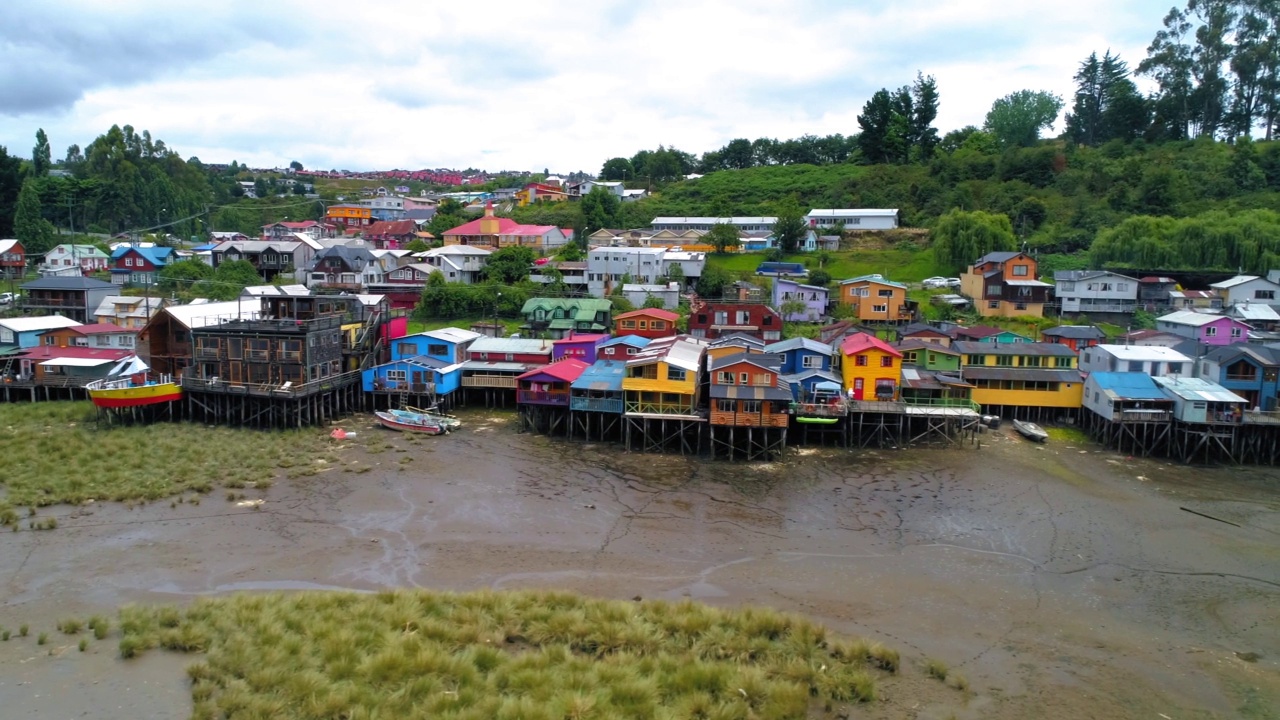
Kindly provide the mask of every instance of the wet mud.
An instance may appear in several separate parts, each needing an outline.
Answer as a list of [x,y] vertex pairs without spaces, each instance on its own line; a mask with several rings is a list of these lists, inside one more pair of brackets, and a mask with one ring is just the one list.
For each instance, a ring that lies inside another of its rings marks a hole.
[[[693,598],[717,605],[763,604],[810,615],[838,631],[882,641],[903,650],[906,667],[858,717],[981,718],[1064,717],[1271,718],[1280,706],[1280,473],[1271,469],[1191,469],[1063,443],[1037,446],[1005,434],[986,434],[981,446],[868,451],[800,448],[775,464],[737,464],[624,452],[617,446],[573,443],[517,433],[511,416],[470,413],[461,432],[438,438],[405,437],[374,428],[364,418],[342,425],[357,434],[312,475],[286,479],[248,496],[266,499],[259,508],[236,506],[215,492],[197,505],[97,506],[42,510],[59,518],[57,530],[0,536],[0,627],[43,629],[68,648],[52,655],[29,638],[0,643],[0,703],[6,717],[183,717],[190,709],[181,670],[189,660],[154,653],[139,661],[116,660],[114,642],[92,642],[85,654],[53,629],[59,618],[109,613],[128,602],[185,602],[196,596],[241,591],[415,587],[443,589],[558,587],[606,597]],[[925,659],[939,659],[970,681],[968,694],[945,688],[919,670]]]

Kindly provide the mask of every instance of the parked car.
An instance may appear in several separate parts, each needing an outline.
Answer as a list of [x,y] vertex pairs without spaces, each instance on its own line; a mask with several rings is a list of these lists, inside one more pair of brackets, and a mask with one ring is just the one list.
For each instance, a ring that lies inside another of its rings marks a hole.
[[935,276],[926,279],[922,281],[922,286],[927,289],[931,289],[948,287],[949,283],[947,278],[939,276]]
[[0,305],[8,305],[13,303],[15,299],[15,294],[11,292],[4,292],[0,294]]
[[961,287],[961,279],[957,277],[951,278],[946,278],[946,287]]

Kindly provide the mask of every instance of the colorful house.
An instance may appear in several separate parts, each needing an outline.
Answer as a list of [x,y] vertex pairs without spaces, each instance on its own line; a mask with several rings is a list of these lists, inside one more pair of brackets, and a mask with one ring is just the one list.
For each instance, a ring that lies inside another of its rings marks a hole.
[[20,377],[33,379],[37,384],[81,386],[90,381],[102,378],[120,361],[133,355],[132,349],[49,345],[40,345],[26,350],[14,358],[12,368],[16,365],[16,373]]
[[902,361],[904,365],[909,364],[928,371],[959,372],[961,365],[961,354],[958,350],[935,343],[916,339],[907,339],[893,345],[902,353]]
[[620,314],[614,317],[615,327],[619,335],[632,335],[652,339],[674,336],[678,333],[677,322],[679,318],[678,314],[668,310],[653,308],[643,308]]
[[680,336],[654,340],[641,352],[626,362],[626,375],[623,381],[626,415],[698,417],[701,383],[701,371],[705,344],[693,338]]
[[893,401],[898,399],[902,353],[887,343],[871,334],[857,333],[846,337],[840,345],[842,381],[843,388],[851,399],[857,401]]
[[1215,383],[1245,399],[1248,408],[1256,408],[1266,412],[1280,410],[1280,349],[1249,344],[1236,344],[1213,348],[1196,360],[1196,377]]
[[711,400],[710,421],[711,425],[747,427],[787,427],[789,420],[788,410],[792,397],[792,392],[780,373],[782,357],[761,353],[738,353],[711,360],[709,364],[710,380],[709,392]]
[[[773,284],[772,295],[772,305],[783,313],[783,319],[789,322],[818,322],[826,314],[828,303],[828,289],[820,286],[804,284],[787,278],[776,278]],[[805,309],[788,313],[784,312],[784,304],[803,304]]]
[[1079,368],[1086,373],[1099,372],[1140,372],[1153,376],[1192,376],[1195,362],[1186,355],[1173,348],[1158,346],[1135,346],[1108,344],[1102,344],[1087,348],[1079,355]]
[[1077,368],[1077,355],[1065,345],[1041,343],[1017,343],[955,342],[952,347],[962,354],[961,379],[974,384],[973,401],[987,408],[1008,408],[1016,414],[1027,414],[1027,408],[1045,408],[1061,410],[1074,410],[1082,406],[1083,376]]
[[945,347],[949,347],[953,339],[951,335],[939,328],[926,323],[914,323],[901,328],[897,332],[899,341],[917,340],[941,345]]
[[1111,422],[1137,422],[1158,423],[1167,422],[1172,416],[1174,402],[1148,374],[1124,372],[1095,372],[1089,374],[1085,382],[1083,401],[1083,407]]
[[174,250],[170,247],[144,247],[127,245],[116,248],[111,255],[111,265],[112,283],[116,285],[137,284],[149,285],[156,282],[156,274],[174,259]]
[[973,300],[975,308],[981,316],[1017,317],[1024,316],[1042,317],[1044,305],[1053,286],[1038,280],[1038,265],[1035,259],[1023,252],[992,252],[980,258],[961,275],[961,293]]
[[531,247],[540,252],[552,251],[568,243],[568,237],[561,228],[551,225],[544,226],[524,225],[509,218],[497,217],[493,214],[492,204],[488,203],[482,217],[446,231],[443,236],[445,246],[458,245],[474,246],[492,250],[510,246],[522,246]]
[[1041,342],[1066,345],[1078,353],[1090,347],[1096,346],[1106,338],[1105,333],[1097,327],[1092,325],[1065,325],[1044,330],[1041,334]]
[[26,265],[25,250],[20,240],[12,239],[2,239],[0,243],[0,276],[7,277],[20,277],[25,273]]
[[647,338],[634,335],[622,335],[605,341],[597,347],[597,359],[624,361],[636,355],[652,341]]
[[531,369],[550,364],[552,346],[549,340],[521,338],[502,338],[480,337],[467,349],[468,359],[463,365],[462,388],[516,389],[518,377]]
[[758,338],[744,333],[731,333],[709,342],[706,353],[709,358],[718,358],[737,353],[762,353],[766,343]]
[[1157,318],[1156,329],[1186,338],[1193,339],[1203,344],[1217,346],[1246,342],[1251,327],[1245,323],[1231,317],[1183,310],[1170,313]]
[[1010,343],[1033,342],[1032,338],[1007,330],[996,327],[981,325],[969,327],[957,327],[952,330],[956,341],[972,341],[992,343]]
[[848,307],[859,322],[892,323],[903,323],[912,321],[915,316],[914,305],[908,302],[906,285],[888,280],[879,274],[874,274],[844,280],[839,285],[839,303]]
[[973,385],[961,379],[958,373],[929,370],[917,366],[904,364],[902,371],[901,399],[904,404],[911,405],[956,408],[965,408],[976,411],[978,407],[972,400]]
[[0,354],[4,354],[4,350],[12,351],[16,349],[38,347],[41,343],[41,336],[47,332],[61,328],[81,325],[81,323],[66,317],[56,315],[42,316],[0,318]]
[[362,371],[362,381],[365,392],[380,392],[422,394],[433,394],[439,397],[448,396],[461,386],[463,363],[469,357],[468,348],[482,336],[478,333],[458,328],[445,328],[396,338],[390,345],[391,362]]
[[110,266],[110,256],[95,245],[66,243],[57,245],[46,253],[40,268],[41,274],[48,275],[86,274],[107,270]]
[[780,341],[783,328],[782,318],[774,309],[763,303],[739,302],[700,302],[693,307],[689,320],[689,334],[694,337],[713,340],[730,333],[743,333],[757,337],[766,342]]
[[786,375],[793,375],[812,370],[831,371],[834,351],[831,346],[808,338],[797,337],[764,346],[762,350],[765,354],[778,355],[782,358],[780,372]]
[[568,200],[568,193],[559,186],[543,183],[530,183],[514,194],[519,206],[525,206],[537,202],[558,202]]
[[612,303],[607,299],[583,298],[557,298],[535,297],[526,301],[520,310],[526,321],[520,328],[527,333],[547,333],[554,338],[561,338],[573,333],[606,333],[610,330]]
[[91,347],[101,349],[124,349],[132,352],[136,342],[136,331],[108,323],[94,323],[96,324],[75,325],[49,330],[40,335],[38,343],[42,346],[71,347]]
[[1173,415],[1175,420],[1192,424],[1208,424],[1237,425],[1242,423],[1247,404],[1245,399],[1215,383],[1199,378],[1175,378],[1157,377],[1153,379],[1174,403]]
[[372,207],[360,205],[343,205],[329,206],[326,210],[325,220],[332,224],[348,228],[362,228],[372,223]]
[[598,347],[611,338],[609,334],[577,334],[571,332],[568,336],[553,341],[552,358],[553,362],[568,358],[576,359],[589,365],[594,363],[598,356]]
[[600,360],[584,370],[570,385],[570,409],[575,412],[597,412],[621,415],[624,410],[623,380],[626,373],[626,362],[621,360]]
[[531,404],[569,407],[570,403],[570,388],[572,383],[579,378],[590,365],[576,359],[571,358],[557,361],[545,366],[531,370],[518,376],[516,398],[518,404]]

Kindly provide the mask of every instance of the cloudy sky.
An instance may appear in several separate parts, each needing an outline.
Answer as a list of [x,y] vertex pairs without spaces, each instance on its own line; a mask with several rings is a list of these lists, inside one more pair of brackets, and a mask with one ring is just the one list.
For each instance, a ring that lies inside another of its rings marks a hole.
[[596,172],[606,158],[664,144],[699,154],[734,138],[858,132],[856,115],[875,90],[909,84],[919,69],[937,78],[941,99],[937,126],[943,131],[981,122],[994,99],[1021,88],[1042,89],[1069,96],[1076,66],[1090,52],[1113,48],[1136,67],[1172,0],[895,0],[734,0],[590,0],[454,2],[384,0],[376,3],[278,0],[3,0],[0,5],[0,140],[14,154],[29,156],[36,128],[46,128],[57,159],[72,142],[85,146],[114,123],[149,130],[185,157],[270,167],[298,160],[308,167],[362,169],[442,167]]

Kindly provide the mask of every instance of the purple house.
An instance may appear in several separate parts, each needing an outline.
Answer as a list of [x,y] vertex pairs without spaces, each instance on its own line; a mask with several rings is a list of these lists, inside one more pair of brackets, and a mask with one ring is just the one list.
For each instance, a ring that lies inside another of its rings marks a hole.
[[1206,345],[1219,346],[1247,342],[1249,332],[1252,328],[1247,324],[1235,318],[1219,315],[1184,310],[1170,313],[1156,319],[1156,330],[1186,338],[1195,340]]
[[607,334],[571,334],[567,337],[553,341],[552,354],[552,362],[568,358],[577,359],[589,365],[596,363],[599,346],[609,340],[611,336]]
[[[802,284],[794,280],[780,277],[773,280],[772,305],[784,316],[783,320],[789,322],[818,322],[825,315],[828,304],[828,289],[820,286]],[[806,310],[799,312],[783,313],[783,303],[796,300],[803,302]]]

